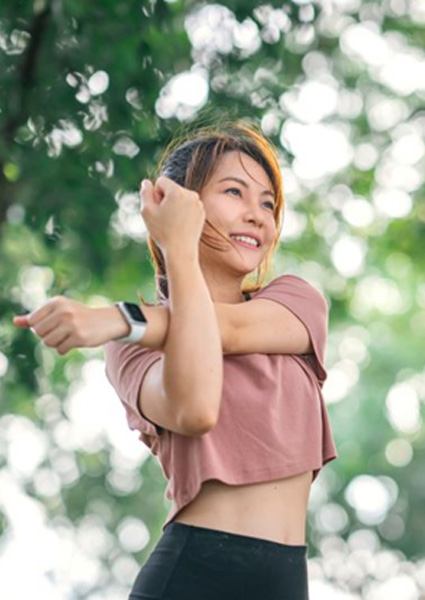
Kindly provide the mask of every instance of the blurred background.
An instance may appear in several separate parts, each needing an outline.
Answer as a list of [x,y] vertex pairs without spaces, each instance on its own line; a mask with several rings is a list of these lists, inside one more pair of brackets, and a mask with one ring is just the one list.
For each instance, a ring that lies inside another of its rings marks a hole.
[[305,0],[261,3],[244,0],[219,3],[165,1],[2,0],[0,11],[0,591],[2,599],[82,600],[122,600],[159,537],[169,504],[163,495],[166,483],[156,460],[127,426],[123,407],[104,374],[103,349],[74,349],[62,357],[30,331],[13,326],[13,315],[36,309],[54,295],[63,294],[96,307],[122,299],[136,301],[139,291],[152,302],[156,291],[137,197],[140,181],[154,169],[164,145],[187,128],[223,114],[254,119],[279,150],[286,197],[283,231],[273,270],[299,274],[323,290],[331,305],[327,357],[328,377],[323,389],[340,457],[325,467],[311,489],[307,534],[311,600],[423,600],[425,596],[425,251],[425,3],[421,0]]

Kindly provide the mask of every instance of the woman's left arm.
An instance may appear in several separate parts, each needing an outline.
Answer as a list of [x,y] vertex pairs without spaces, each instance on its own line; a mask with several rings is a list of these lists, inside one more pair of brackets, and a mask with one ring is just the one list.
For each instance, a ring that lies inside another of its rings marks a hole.
[[[288,310],[272,302],[258,299],[237,304],[214,303],[222,342],[223,354],[234,354],[258,352],[269,353],[305,353],[311,350],[308,334],[302,322]],[[47,346],[55,348],[61,356],[73,348],[84,347],[96,347],[128,334],[128,326],[120,311],[115,305],[103,307],[90,307],[82,303],[63,296],[56,296],[28,315],[15,316],[13,321],[16,326],[30,328],[40,337]],[[161,350],[166,343],[169,320],[169,310],[167,306],[151,306],[142,304],[140,307],[146,317],[148,325],[140,345],[147,348]]]
[[[302,354],[312,352],[312,347],[308,331],[302,321],[291,311],[273,301],[262,299],[254,299],[248,302],[242,302],[234,304],[224,303],[214,303],[222,342],[223,354],[267,353],[272,354]],[[150,324],[141,343],[142,346],[161,350],[167,335],[169,309],[165,306],[140,306]]]
[[[14,325],[23,328],[29,328],[41,338],[45,345],[54,348],[62,355],[74,348],[83,347],[96,347],[128,334],[129,328],[119,309],[115,305],[103,307],[90,307],[82,303],[63,296],[55,296],[39,308],[26,315],[18,315],[13,318]],[[167,306],[151,306],[142,304],[140,307],[146,317],[148,325],[140,345],[148,348],[161,350],[166,343],[169,320],[169,310]],[[226,305],[221,303],[215,303],[217,317],[222,340],[223,354],[229,353],[229,348],[233,345],[232,338],[233,332],[230,327]]]
[[62,355],[74,348],[83,347],[96,347],[118,337],[123,336],[127,333],[128,327],[117,306],[90,307],[80,302],[64,296],[56,296],[51,298],[40,307],[27,315],[17,315],[13,317],[13,324],[18,327],[30,329],[42,339],[45,345],[54,348]]

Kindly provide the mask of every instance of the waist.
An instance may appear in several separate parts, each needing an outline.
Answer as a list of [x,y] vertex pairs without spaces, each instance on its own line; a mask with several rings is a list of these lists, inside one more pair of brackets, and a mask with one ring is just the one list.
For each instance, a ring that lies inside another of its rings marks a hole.
[[198,495],[175,516],[174,521],[186,524],[269,540],[283,544],[305,545],[305,533],[308,499],[313,474],[309,471],[295,476],[259,483],[239,485],[230,485],[216,479],[204,481]]

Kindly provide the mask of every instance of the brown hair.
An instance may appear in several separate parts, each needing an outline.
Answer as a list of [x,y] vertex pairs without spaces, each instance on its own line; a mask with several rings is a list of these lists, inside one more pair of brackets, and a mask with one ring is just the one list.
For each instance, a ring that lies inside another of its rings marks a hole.
[[[208,182],[213,174],[217,162],[224,153],[231,151],[245,152],[264,168],[272,184],[275,196],[274,218],[276,225],[276,236],[272,246],[258,267],[256,280],[243,285],[242,293],[254,292],[262,287],[271,265],[273,255],[280,238],[284,206],[283,184],[277,152],[272,144],[263,135],[257,125],[245,119],[221,120],[218,125],[203,126],[173,139],[165,149],[159,162],[156,175],[150,179],[154,180],[161,175],[168,177],[181,186],[199,193]],[[155,273],[157,300],[160,304],[168,298],[168,284],[163,254],[148,232],[147,243]],[[203,232],[199,242],[218,250],[224,250],[213,243],[215,238]],[[206,218],[207,223],[227,242],[233,244],[232,240],[223,234]],[[149,306],[141,294],[139,294],[142,302]]]

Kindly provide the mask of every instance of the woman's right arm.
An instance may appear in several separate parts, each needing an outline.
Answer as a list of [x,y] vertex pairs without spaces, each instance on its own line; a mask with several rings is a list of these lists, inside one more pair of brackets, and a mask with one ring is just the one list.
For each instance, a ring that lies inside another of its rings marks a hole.
[[[153,425],[184,435],[192,436],[202,435],[213,426],[218,415],[220,397],[213,397],[210,377],[214,377],[214,372],[209,372],[205,378],[202,372],[213,358],[211,352],[206,358],[200,354],[215,346],[206,340],[208,328],[204,326],[212,312],[207,308],[207,315],[202,308],[205,298],[205,291],[196,260],[179,258],[178,264],[168,259],[167,264],[170,272],[169,287],[172,295],[171,306],[151,306],[142,304],[141,307],[146,316],[148,324],[145,334],[139,343],[120,343],[114,339],[128,334],[128,326],[120,311],[114,306],[95,310],[107,310],[103,322],[109,326],[110,343],[105,344],[106,371],[108,378],[123,402],[131,428],[137,429],[155,437]],[[209,418],[211,406],[216,407],[213,420]],[[201,412],[207,404],[207,419]],[[223,348],[220,342],[220,356],[222,361]],[[172,318],[176,327],[169,327]],[[198,387],[196,377],[201,378]],[[211,300],[206,297],[207,307]],[[187,289],[191,291],[187,299]],[[204,346],[199,351],[198,345]],[[170,343],[167,347],[167,338]]]
[[165,258],[169,292],[169,320],[166,340],[164,345],[163,384],[165,393],[174,406],[176,418],[182,427],[198,432],[206,431],[212,427],[218,418],[223,384],[223,351],[219,326],[214,305],[200,266],[197,253],[189,253],[173,249],[166,253]]
[[[213,302],[199,263],[199,244],[206,217],[205,210],[198,193],[180,186],[167,177],[161,176],[155,181],[155,187],[149,180],[143,181],[141,194],[143,218],[152,237],[161,249],[164,258],[169,290],[169,320],[166,339],[163,348],[162,394],[164,398],[165,414],[170,412],[179,428],[199,433],[209,430],[218,419],[223,383],[223,352],[219,327]],[[144,403],[142,390],[140,401]]]

